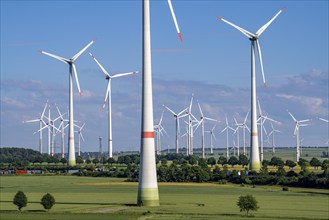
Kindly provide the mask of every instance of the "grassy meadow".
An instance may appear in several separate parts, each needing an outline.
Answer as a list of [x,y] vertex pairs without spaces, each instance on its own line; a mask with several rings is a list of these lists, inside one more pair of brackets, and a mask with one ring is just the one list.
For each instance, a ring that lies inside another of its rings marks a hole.
[[[208,183],[159,183],[160,201],[161,205],[157,207],[135,207],[137,194],[137,183],[126,182],[122,179],[114,178],[102,178],[67,176],[1,176],[0,201],[0,220],[31,219],[59,219],[63,220],[68,219],[72,220],[78,219],[177,219],[246,219],[243,213],[240,213],[236,203],[240,195],[252,194],[257,200],[260,207],[252,219],[329,219],[329,191],[317,189],[289,188],[289,191],[284,191],[278,186],[244,186],[227,184],[223,185]],[[29,204],[19,213],[16,206],[12,203],[13,197],[18,190],[22,190],[28,198]],[[49,212],[45,212],[40,202],[42,196],[49,191],[56,199],[56,203]]]

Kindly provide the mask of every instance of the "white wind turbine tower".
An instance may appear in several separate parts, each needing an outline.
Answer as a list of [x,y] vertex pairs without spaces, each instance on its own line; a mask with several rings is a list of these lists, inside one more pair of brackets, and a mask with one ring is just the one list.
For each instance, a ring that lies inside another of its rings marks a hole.
[[[327,123],[329,123],[329,120],[321,118],[318,119]],[[329,157],[329,140],[325,143],[328,144],[328,159]]]
[[229,153],[228,138],[228,133],[230,128],[233,132],[234,130],[233,128],[229,126],[227,116],[225,118],[226,123],[226,127],[220,132],[220,134],[224,132],[225,130],[226,132],[226,157],[229,158]]
[[77,86],[80,95],[82,95],[79,84],[78,77],[76,69],[75,62],[80,56],[90,45],[94,43],[95,39],[86,46],[80,51],[76,54],[70,59],[65,58],[55,55],[49,53],[41,50],[38,51],[65,63],[69,65],[69,132],[68,139],[69,145],[68,149],[69,153],[68,165],[72,166],[76,166],[75,153],[74,132],[74,125],[73,104],[73,73],[74,73]]
[[43,124],[46,125],[46,124],[43,119],[44,118],[44,114],[48,104],[48,99],[47,101],[44,108],[42,113],[38,119],[29,120],[27,121],[23,121],[23,123],[39,122],[39,151],[42,155],[43,152],[42,139],[42,130]]
[[235,117],[234,118],[236,129],[234,131],[234,135],[236,132],[237,136],[237,143],[236,145],[234,141],[234,146],[237,150],[237,154],[239,157],[240,153],[240,138],[239,129],[243,127],[239,125]]
[[[150,14],[150,0],[143,0],[143,26],[142,24],[143,32],[143,65],[142,88],[142,97],[141,142],[140,170],[139,175],[139,180],[137,200],[137,205],[142,206],[159,206],[159,197],[157,180],[155,155],[154,146],[153,110],[152,89],[152,81],[151,58]],[[182,38],[179,29],[174,11],[170,0],[168,0],[169,7],[181,42],[182,42]]]
[[217,123],[215,123],[215,124],[212,128],[212,129],[208,131],[204,131],[210,134],[210,154],[213,154],[213,147],[214,149],[213,144],[213,137],[215,140],[216,141],[215,133],[214,132],[215,127],[216,129]]
[[272,19],[263,26],[254,34],[228,21],[220,17],[217,17],[224,22],[232,26],[241,32],[248,37],[251,42],[251,136],[250,159],[250,170],[254,170],[256,171],[260,170],[261,166],[259,155],[258,140],[257,127],[257,123],[256,94],[256,88],[255,65],[255,42],[256,42],[262,73],[265,88],[266,85],[263,67],[262,60],[261,51],[259,42],[259,38],[261,35],[276,18],[283,10],[282,8]]
[[180,132],[180,128],[179,119],[183,117],[187,116],[187,114],[182,114],[186,112],[188,108],[186,108],[180,112],[178,113],[176,113],[168,107],[164,105],[163,105],[166,109],[172,113],[175,119],[176,129],[176,138],[175,140],[176,154],[180,153],[179,152],[179,144]]
[[[217,120],[207,117],[205,117],[203,113],[200,105],[198,101],[197,99],[197,101],[198,105],[201,116],[200,121],[198,123],[197,128],[200,124],[201,125],[202,133],[202,146],[201,144],[202,152],[202,158],[205,158],[205,154],[204,149],[205,151],[204,140],[204,126],[205,120],[217,122]],[[211,154],[213,154],[213,150],[211,145]]]
[[95,61],[102,71],[106,76],[106,80],[108,80],[108,84],[106,94],[104,101],[103,109],[105,108],[106,102],[108,98],[108,145],[109,157],[111,158],[113,157],[112,150],[113,152],[112,133],[112,111],[111,104],[112,106],[111,83],[112,79],[120,77],[135,74],[139,72],[137,71],[124,73],[116,74],[111,76],[105,69],[98,61],[94,56],[94,55],[89,52],[90,55]]
[[299,120],[299,122],[287,109],[287,111],[293,120],[295,124],[294,134],[296,137],[296,161],[299,162],[300,154],[300,133],[299,131],[300,127],[304,126],[308,126],[309,125],[304,123],[311,121],[310,120],[310,119],[303,120]]
[[246,134],[245,130],[247,129],[250,133],[250,130],[248,126],[247,125],[247,120],[249,113],[249,111],[248,111],[243,122],[244,123],[237,123],[237,122],[235,119],[236,124],[238,127],[243,129],[243,155],[246,155],[246,137],[245,132]]
[[239,148],[236,144],[235,140],[233,138],[233,147],[230,149],[233,150],[233,155],[236,156],[236,149],[238,152],[238,157],[239,155]]
[[81,147],[80,145],[81,141],[80,139],[84,140],[82,141],[85,142],[84,137],[83,139],[82,131],[85,125],[85,123],[80,127],[81,126],[77,126],[78,128],[78,132],[77,130],[78,136],[78,156],[82,155],[81,154]]
[[56,133],[54,130],[54,128],[57,132],[61,132],[55,127],[55,121],[56,121],[61,117],[58,117],[53,120],[51,118],[51,107],[52,106],[48,105],[48,116],[43,116],[49,121],[45,124],[46,125],[39,130],[40,132],[44,129],[48,129],[48,155],[54,156],[54,150],[55,146],[54,145]]
[[65,133],[64,131],[65,129],[68,125],[69,124],[65,125],[65,122],[68,122],[68,120],[63,118],[63,117],[66,113],[61,114],[61,113],[57,105],[55,103],[58,113],[60,116],[61,121],[58,128],[61,129],[61,158],[64,158],[65,156],[64,137]]
[[[194,115],[192,113],[192,107],[194,95],[193,93],[190,102],[190,104],[188,108],[187,114],[188,118],[187,129],[188,129],[187,136],[187,155],[193,155],[193,134],[194,134],[193,130],[194,126],[196,126],[198,122],[198,121]],[[193,122],[195,122],[197,123],[193,125]]]
[[257,99],[259,112],[259,117],[257,121],[260,121],[260,160],[263,161],[264,155],[264,145],[263,134],[263,130],[267,135],[267,133],[264,126],[265,121],[268,120],[272,122],[279,123],[279,122],[272,119],[267,116],[263,115],[260,104],[259,99]]
[[281,131],[275,129],[272,122],[271,123],[271,127],[272,129],[270,133],[269,132],[269,136],[272,136],[272,153],[274,156],[275,152],[275,146],[276,148],[275,143],[275,133],[281,133]]
[[156,151],[157,155],[160,155],[161,153],[161,136],[162,134],[163,136],[162,131],[164,131],[166,135],[167,133],[163,127],[162,125],[163,115],[164,112],[162,112],[160,119],[158,124],[154,125],[155,132],[157,133],[157,148],[156,146],[157,150]]

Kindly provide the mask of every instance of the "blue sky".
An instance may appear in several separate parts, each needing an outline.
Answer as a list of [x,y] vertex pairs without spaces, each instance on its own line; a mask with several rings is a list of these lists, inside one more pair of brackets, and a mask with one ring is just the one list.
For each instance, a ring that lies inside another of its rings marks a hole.
[[[172,1],[183,37],[183,44],[179,42],[166,1],[151,1],[151,26],[154,114],[155,121],[159,120],[164,104],[177,111],[186,107],[193,92],[199,101],[206,115],[223,121],[217,126],[215,147],[221,147],[225,144],[224,136],[217,133],[224,127],[225,114],[233,124],[233,117],[242,120],[250,107],[250,41],[238,31],[215,17],[220,16],[254,33],[283,7],[287,8],[261,36],[260,40],[267,83],[267,88],[263,89],[258,59],[256,63],[258,95],[264,111],[271,117],[281,122],[276,128],[283,132],[277,135],[277,146],[294,146],[295,142],[293,136],[294,124],[285,109],[289,109],[298,119],[313,119],[309,126],[301,129],[301,135],[305,146],[323,145],[328,139],[328,124],[318,120],[317,117],[328,118],[328,1]],[[142,69],[142,22],[142,1],[1,1],[1,147],[7,146],[26,147],[38,150],[38,136],[32,133],[38,129],[38,124],[21,124],[25,120],[37,118],[47,99],[53,107],[55,102],[64,112],[68,105],[68,67],[60,62],[36,52],[40,49],[65,57],[70,58],[92,40],[96,38],[95,42],[89,49],[110,73],[117,73]],[[86,142],[82,144],[82,151],[98,151],[98,136],[107,137],[107,114],[101,110],[107,83],[93,60],[85,53],[76,62],[80,85],[84,93],[84,97],[79,97],[75,86],[75,118],[86,123],[84,134]],[[141,98],[141,74],[113,80],[113,137],[114,151],[129,150],[139,150]],[[168,133],[168,137],[163,137],[163,146],[174,145],[174,119],[166,110],[163,124]],[[200,130],[195,135],[195,146],[200,146]],[[199,118],[199,113],[195,101],[193,112]],[[57,115],[54,108],[51,115]],[[206,130],[213,126],[208,123]],[[60,145],[59,134],[56,141]],[[181,143],[186,144],[183,137]],[[208,138],[205,144],[209,146]]]

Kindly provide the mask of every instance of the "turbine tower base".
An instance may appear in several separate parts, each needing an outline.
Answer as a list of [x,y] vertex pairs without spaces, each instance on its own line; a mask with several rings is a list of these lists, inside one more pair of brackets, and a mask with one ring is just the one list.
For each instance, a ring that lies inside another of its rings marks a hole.
[[252,171],[260,171],[261,167],[261,162],[251,162],[249,166],[249,169]]
[[139,188],[138,192],[137,205],[139,206],[143,206],[152,207],[159,206],[159,197],[158,190],[157,188],[151,189],[153,188]]

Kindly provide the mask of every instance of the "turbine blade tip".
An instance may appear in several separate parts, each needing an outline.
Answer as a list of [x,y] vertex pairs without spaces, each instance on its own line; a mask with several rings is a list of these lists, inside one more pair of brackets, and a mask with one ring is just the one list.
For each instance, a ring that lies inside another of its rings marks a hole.
[[264,84],[264,88],[268,87],[267,86],[265,81]]
[[218,19],[222,20],[222,17],[221,16],[217,16]]
[[95,42],[96,41],[96,37],[95,37],[92,42]]
[[42,50],[38,50],[37,52],[42,53],[43,51]]
[[181,33],[178,33],[179,39],[180,39],[180,43],[182,43],[182,37]]
[[284,11],[286,7],[284,7],[280,10],[283,12]]
[[83,96],[83,92],[79,92],[80,97]]

